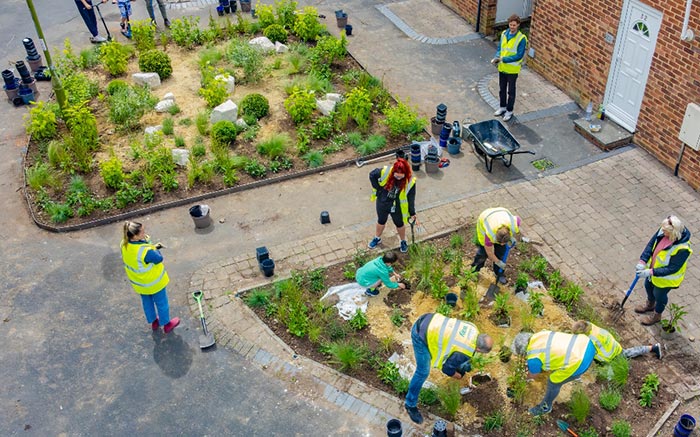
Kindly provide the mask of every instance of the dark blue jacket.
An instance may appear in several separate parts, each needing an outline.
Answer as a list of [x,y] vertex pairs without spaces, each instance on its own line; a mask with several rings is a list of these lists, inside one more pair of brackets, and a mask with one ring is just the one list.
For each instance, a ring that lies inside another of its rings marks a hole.
[[[667,276],[678,272],[685,263],[690,255],[690,251],[686,250],[681,250],[670,258],[668,266],[660,268],[654,269],[654,276]],[[653,254],[654,246],[665,236],[660,228],[652,237],[641,255],[639,259],[645,263],[649,261]],[[685,243],[689,241],[691,234],[689,230],[685,228],[682,233],[680,239],[672,244],[675,244]]]

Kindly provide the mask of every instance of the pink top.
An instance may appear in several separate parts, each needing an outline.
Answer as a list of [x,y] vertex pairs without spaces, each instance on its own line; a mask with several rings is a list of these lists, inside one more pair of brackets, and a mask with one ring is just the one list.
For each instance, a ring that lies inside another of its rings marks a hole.
[[661,250],[665,249],[671,246],[673,243],[668,237],[664,236],[659,242],[656,246],[652,255],[649,265],[652,266],[654,265],[655,259],[658,254]]

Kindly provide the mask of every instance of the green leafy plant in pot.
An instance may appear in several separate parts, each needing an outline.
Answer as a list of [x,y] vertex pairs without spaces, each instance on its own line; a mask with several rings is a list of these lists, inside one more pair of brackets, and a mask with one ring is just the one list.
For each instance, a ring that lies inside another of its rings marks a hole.
[[669,315],[669,319],[662,319],[660,323],[661,323],[662,329],[667,333],[672,333],[681,331],[679,324],[684,318],[687,313],[684,306],[672,303],[668,307]]

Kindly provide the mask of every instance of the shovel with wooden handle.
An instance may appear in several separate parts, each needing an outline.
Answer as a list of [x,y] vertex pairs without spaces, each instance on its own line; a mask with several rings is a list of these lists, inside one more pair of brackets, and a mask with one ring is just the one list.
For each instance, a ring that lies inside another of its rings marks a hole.
[[198,304],[200,316],[200,319],[203,331],[203,334],[199,336],[200,349],[204,349],[209,348],[215,344],[215,340],[212,334],[208,331],[202,307],[203,292],[199,290],[192,293],[193,297]]

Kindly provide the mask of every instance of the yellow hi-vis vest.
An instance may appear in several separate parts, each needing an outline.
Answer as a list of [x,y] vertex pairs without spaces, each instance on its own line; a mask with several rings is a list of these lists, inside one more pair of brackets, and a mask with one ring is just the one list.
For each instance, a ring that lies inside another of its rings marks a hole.
[[596,351],[595,359],[604,362],[609,362],[622,352],[622,347],[613,336],[610,332],[591,323],[591,330],[589,337],[595,347]]
[[156,250],[155,246],[149,243],[139,244],[135,244],[130,242],[121,248],[122,256],[127,276],[137,294],[148,295],[154,294],[165,288],[169,282],[169,277],[164,267],[163,263],[154,264],[144,262],[146,254],[149,250]]
[[[527,45],[527,38],[522,32],[518,31],[515,36],[508,40],[507,35],[509,32],[508,28],[501,34],[499,57],[502,59],[508,56],[513,56],[517,54],[518,47],[521,41],[525,39]],[[506,63],[502,61],[498,63],[498,71],[507,74],[517,74],[520,72],[522,63],[524,56],[520,60]]]
[[550,331],[545,330],[532,335],[527,348],[527,359],[539,359],[542,363],[542,367],[543,371],[552,371],[550,378],[551,382],[556,383],[560,383],[574,374],[578,368],[585,355],[586,350],[590,341],[587,335],[579,335]]
[[485,237],[488,236],[492,243],[496,245],[496,233],[503,225],[508,226],[510,230],[511,238],[517,233],[519,233],[519,228],[517,224],[517,219],[506,209],[501,207],[485,209],[480,215],[477,222],[477,235],[478,241],[481,246],[485,246]]
[[[404,223],[407,223],[409,218],[409,213],[407,193],[414,186],[416,182],[416,178],[412,177],[410,181],[408,181],[404,189],[400,191],[399,196],[399,201]],[[384,166],[381,171],[379,181],[378,181],[380,186],[383,187],[386,185],[390,172],[390,166]],[[373,189],[370,200],[375,201],[377,196],[376,195],[376,189]]]
[[426,340],[432,360],[432,367],[441,369],[445,361],[453,352],[460,352],[471,358],[476,350],[476,343],[479,332],[477,328],[474,324],[456,319],[448,318],[436,312],[431,319],[426,334]]
[[[662,288],[678,288],[683,281],[687,265],[688,258],[682,267],[675,273],[665,276],[658,276],[652,275],[651,281],[654,286]],[[660,251],[657,255],[653,266],[651,267],[654,269],[668,266],[671,258],[673,256],[681,250],[688,250],[692,256],[692,249],[689,242],[686,243],[674,244],[667,248]],[[652,253],[658,243],[657,241],[652,249]]]

